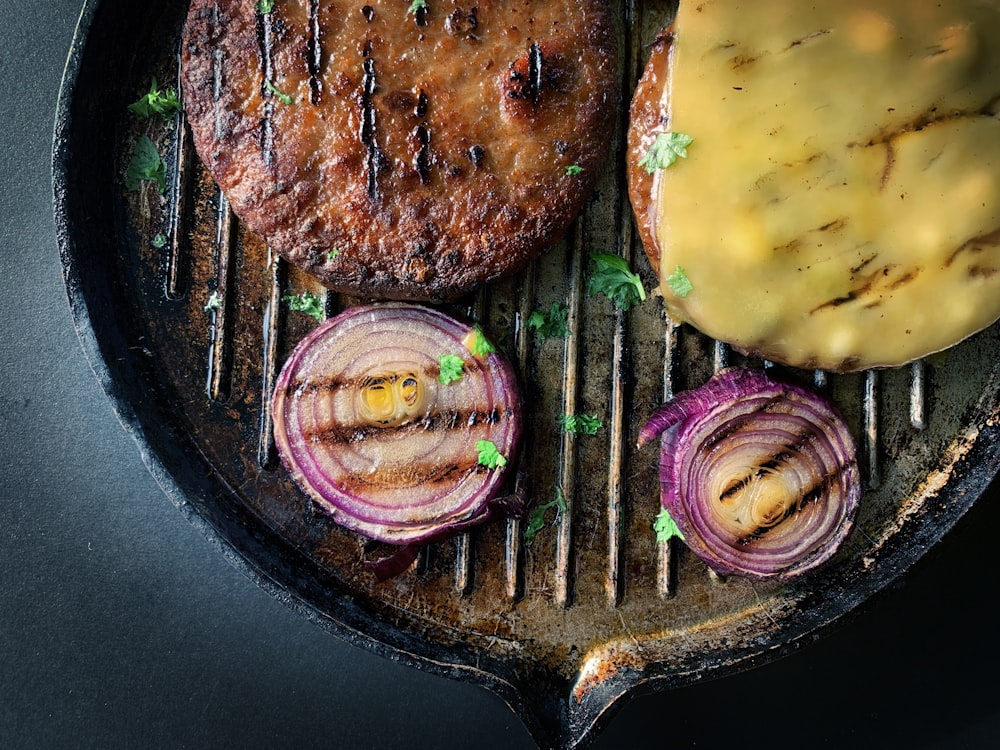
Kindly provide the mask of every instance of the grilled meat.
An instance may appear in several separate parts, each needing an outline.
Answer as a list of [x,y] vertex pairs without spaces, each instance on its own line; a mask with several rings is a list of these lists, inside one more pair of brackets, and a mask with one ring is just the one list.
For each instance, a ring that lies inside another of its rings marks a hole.
[[266,14],[248,0],[192,0],[185,28],[182,56],[184,106],[198,153],[243,223],[264,237],[274,250],[330,287],[357,297],[441,301],[455,298],[479,285],[514,273],[562,235],[592,190],[606,153],[617,99],[617,54],[607,7],[598,0],[554,0],[510,3],[440,0],[415,9],[402,0],[369,0],[368,4],[319,0],[281,0]]

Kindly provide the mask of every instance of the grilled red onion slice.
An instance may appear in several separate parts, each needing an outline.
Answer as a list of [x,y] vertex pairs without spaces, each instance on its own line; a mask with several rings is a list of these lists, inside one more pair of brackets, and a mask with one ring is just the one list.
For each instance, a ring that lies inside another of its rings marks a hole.
[[762,577],[790,578],[812,569],[829,559],[850,531],[861,492],[855,445],[849,429],[832,405],[819,395],[798,386],[779,382],[758,371],[732,368],[718,374],[699,389],[684,392],[655,412],[640,432],[639,446],[661,435],[660,479],[662,504],[675,521],[690,549],[718,573]]
[[[299,343],[277,378],[272,404],[275,439],[282,461],[300,487],[339,524],[372,539],[406,546],[462,529],[487,519],[505,470],[479,464],[478,441],[491,441],[510,466],[520,433],[520,400],[513,369],[500,353],[473,354],[477,330],[428,307],[394,303],[351,308],[324,323]],[[441,354],[461,357],[462,376],[446,384],[439,381]]]

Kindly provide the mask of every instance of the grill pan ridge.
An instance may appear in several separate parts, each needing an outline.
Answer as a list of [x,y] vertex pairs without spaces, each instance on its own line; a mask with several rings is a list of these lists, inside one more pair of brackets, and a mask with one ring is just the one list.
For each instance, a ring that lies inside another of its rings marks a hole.
[[[651,526],[659,507],[655,451],[634,450],[637,426],[664,399],[745,358],[666,318],[656,297],[625,314],[585,290],[586,258],[593,251],[613,251],[627,257],[651,289],[655,278],[639,247],[624,187],[625,110],[649,43],[672,14],[671,2],[616,3],[622,88],[615,137],[594,197],[566,238],[520,275],[445,308],[482,322],[516,363],[529,409],[520,464],[506,489],[534,507],[563,492],[567,510],[525,546],[521,520],[511,518],[427,547],[412,571],[381,585],[365,575],[359,562],[382,552],[315,511],[276,461],[267,402],[282,361],[316,321],[285,308],[285,294],[322,290],[242,227],[196,158],[183,120],[138,120],[126,110],[153,76],[165,86],[175,85],[184,0],[142,5],[118,0],[86,1],[61,90],[53,147],[56,220],[69,300],[84,349],[126,428],[134,435],[147,465],[172,501],[252,579],[326,630],[383,655],[492,689],[511,705],[542,747],[584,747],[626,697],[743,670],[796,648],[900,575],[966,511],[1000,467],[997,433],[1000,410],[1000,327],[994,325],[940,358],[892,370],[843,375],[798,372],[840,405],[860,444],[866,491],[855,532],[830,566],[795,583],[754,583],[715,576],[677,544],[657,544]],[[125,191],[123,175],[136,137],[150,136],[167,162],[167,191]],[[567,304],[571,336],[538,342],[526,328],[527,316],[555,302]],[[597,413],[605,424],[597,435],[576,437],[559,430],[560,414]],[[354,301],[327,294],[327,315]]]

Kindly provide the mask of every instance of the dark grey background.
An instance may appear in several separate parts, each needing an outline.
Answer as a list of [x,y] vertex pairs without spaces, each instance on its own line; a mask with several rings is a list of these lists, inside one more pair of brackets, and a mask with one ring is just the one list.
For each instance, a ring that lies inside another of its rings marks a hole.
[[[53,117],[59,81],[82,0],[0,0],[2,48],[0,100],[0,483],[0,748],[239,748],[530,748],[530,737],[503,703],[480,688],[449,681],[389,662],[340,642],[256,588],[177,512],[147,473],[131,439],[117,422],[78,345],[64,293],[53,226],[49,158]],[[1000,488],[996,484],[959,525],[896,586],[831,634],[776,663],[723,680],[632,701],[594,745],[603,750],[641,741],[664,747],[845,747],[979,748],[1000,740],[1000,676],[994,551],[1000,518]]]

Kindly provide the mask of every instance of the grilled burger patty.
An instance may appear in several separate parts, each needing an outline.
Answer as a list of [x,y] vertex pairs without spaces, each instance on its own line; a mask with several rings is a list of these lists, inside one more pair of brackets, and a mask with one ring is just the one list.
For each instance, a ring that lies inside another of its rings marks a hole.
[[243,222],[266,239],[274,250],[333,289],[360,297],[444,301],[516,271],[562,235],[592,189],[608,146],[616,99],[616,53],[607,6],[598,0],[554,0],[519,2],[432,0],[423,8],[411,8],[408,0],[368,0],[368,4],[322,0],[278,0],[263,14],[251,0],[192,0],[184,32],[181,76],[186,113],[197,152]]
[[[633,101],[628,146],[630,194],[647,254],[658,274],[669,315],[745,352],[798,367],[847,371],[898,365],[950,346],[993,322],[1000,311],[1000,0],[962,0],[918,4],[903,0],[842,0],[838,3],[806,4],[793,0],[682,2],[672,27],[660,35]],[[650,173],[639,163],[657,139],[692,137],[685,157]]]

